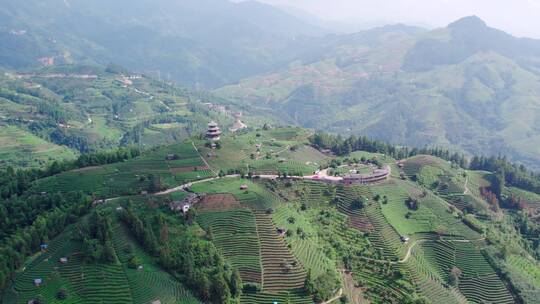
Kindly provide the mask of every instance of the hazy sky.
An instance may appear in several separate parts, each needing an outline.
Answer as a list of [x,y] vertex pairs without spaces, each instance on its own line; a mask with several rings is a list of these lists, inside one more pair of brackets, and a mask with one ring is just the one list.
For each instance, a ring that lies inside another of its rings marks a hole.
[[262,2],[299,8],[321,18],[329,20],[354,21],[358,23],[373,22],[423,24],[436,27],[443,26],[463,16],[476,15],[483,19],[489,25],[506,31],[514,35],[540,38],[540,0],[257,0]]

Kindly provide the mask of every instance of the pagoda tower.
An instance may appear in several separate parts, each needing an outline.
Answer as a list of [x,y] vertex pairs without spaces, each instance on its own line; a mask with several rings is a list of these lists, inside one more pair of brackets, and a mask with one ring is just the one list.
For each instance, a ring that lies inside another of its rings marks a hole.
[[205,135],[208,140],[216,141],[220,140],[220,136],[222,133],[217,123],[213,121],[212,121],[208,124],[208,128]]

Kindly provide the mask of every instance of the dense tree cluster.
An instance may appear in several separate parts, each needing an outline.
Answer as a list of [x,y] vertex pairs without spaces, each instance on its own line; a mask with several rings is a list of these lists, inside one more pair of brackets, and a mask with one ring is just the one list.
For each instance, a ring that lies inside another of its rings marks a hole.
[[482,156],[480,157],[476,156],[472,158],[470,165],[470,169],[477,170],[485,170],[487,171],[496,172],[497,185],[495,185],[495,189],[492,189],[494,193],[500,197],[501,193],[501,183],[513,186],[540,194],[540,174],[529,171],[524,165],[520,165],[509,162],[505,157],[486,157]]
[[328,149],[338,156],[343,156],[355,151],[363,151],[387,154],[397,159],[401,159],[421,154],[433,155],[455,163],[462,167],[467,167],[467,160],[465,156],[461,154],[451,152],[447,150],[439,148],[411,148],[393,145],[384,142],[371,139],[365,136],[358,137],[353,135],[345,139],[339,135],[337,136],[319,132],[310,137],[310,141],[313,146],[319,149]]
[[130,159],[139,156],[141,151],[136,148],[129,147],[125,148],[120,148],[113,151],[80,155],[76,161],[66,161],[62,162],[56,161],[50,164],[47,168],[41,169],[22,169],[16,170],[10,166],[4,170],[0,170],[0,198],[8,198],[14,195],[21,195],[30,188],[32,182],[38,179],[50,176],[66,171],[89,166],[104,165]]
[[57,209],[61,209],[63,210],[69,207],[73,201],[78,201],[81,195],[74,193],[63,194],[55,193],[53,194],[43,194],[27,195],[19,197],[13,197],[3,200],[0,199],[0,242],[21,228],[31,225],[41,214]]
[[417,155],[423,154],[436,156],[454,163],[463,168],[475,170],[484,170],[496,173],[492,182],[492,187],[491,191],[500,199],[505,184],[513,186],[540,194],[540,174],[529,171],[525,166],[512,163],[507,160],[506,157],[494,157],[474,156],[469,163],[464,155],[451,152],[447,150],[439,148],[415,148],[401,147],[371,139],[365,136],[359,137],[354,136],[344,139],[340,136],[336,136],[324,133],[318,132],[310,138],[311,145],[319,149],[328,149],[337,155],[341,156],[346,155],[354,151],[364,151],[382,153],[389,155],[397,159],[401,159]]
[[311,271],[308,271],[305,282],[305,287],[308,292],[313,295],[313,299],[317,302],[322,302],[328,300],[333,297],[340,286],[340,282],[339,279],[334,271],[328,271],[314,278],[311,273]]
[[[136,238],[150,254],[157,258],[162,267],[185,283],[206,303],[230,303],[241,294],[242,282],[239,274],[223,261],[223,259],[211,241],[201,238],[196,235],[187,233],[180,236],[176,235],[174,240],[169,237],[169,225],[163,214],[153,215],[135,212],[132,206],[129,202],[120,218],[129,228]],[[185,220],[184,226],[188,227],[193,220]]]
[[[20,225],[15,225],[12,220],[20,216],[25,216],[23,213],[5,214],[1,217],[0,223],[5,224],[9,219],[11,227],[17,227],[14,232],[3,238],[0,242],[0,290],[5,288],[6,284],[15,271],[20,268],[28,257],[40,250],[41,245],[52,239],[62,232],[68,225],[77,222],[78,218],[87,213],[91,205],[91,198],[80,193],[68,193],[65,197],[53,196],[49,201],[56,204],[53,208],[46,212],[40,214],[32,220],[27,219],[22,221]],[[22,199],[17,201],[18,204],[26,204],[27,200]],[[55,202],[56,198],[62,202]],[[0,229],[3,233],[5,229]],[[27,207],[28,210],[33,207]],[[3,202],[0,207],[4,206]]]
[[117,261],[117,260],[112,241],[112,226],[110,217],[103,214],[99,211],[94,210],[89,217],[82,221],[77,226],[78,239],[82,242],[82,252],[86,260],[91,261],[99,261],[112,263]]

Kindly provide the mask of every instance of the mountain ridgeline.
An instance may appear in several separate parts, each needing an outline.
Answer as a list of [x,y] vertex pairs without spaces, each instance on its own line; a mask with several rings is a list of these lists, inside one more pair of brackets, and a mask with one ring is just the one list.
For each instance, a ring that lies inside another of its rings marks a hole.
[[504,155],[535,168],[539,168],[540,150],[538,99],[540,88],[540,42],[534,39],[518,38],[488,26],[480,18],[473,16],[461,19],[444,28],[430,30],[398,24],[350,34],[336,34],[272,6],[250,1],[234,3],[225,0],[183,1],[105,1],[56,0],[45,3],[39,1],[26,1],[21,5],[5,0],[0,11],[0,66],[9,69],[34,68],[41,65],[115,63],[160,79],[176,81],[190,87],[210,89],[233,104],[242,106],[244,112],[270,115],[283,123],[347,134],[363,134],[394,143],[420,147],[439,146],[473,154]]
[[444,28],[428,31],[401,25],[389,26],[350,35],[325,37],[320,44],[314,43],[310,53],[297,59],[294,65],[268,74],[249,78],[215,91],[223,96],[236,100],[242,100],[256,108],[263,108],[288,122],[341,134],[362,134],[394,143],[415,146],[441,146],[474,154],[498,155],[503,154],[537,169],[540,158],[539,139],[540,53],[540,40],[513,37],[501,31],[489,27],[477,17],[466,17]]
[[315,36],[325,34],[323,30],[305,23],[273,7],[256,2],[231,3],[225,0],[185,0],[181,1],[165,0],[154,1],[144,0],[89,1],[77,0],[26,1],[21,3],[3,0],[0,10],[0,65],[15,69],[40,66],[40,62],[75,63],[92,63],[107,64],[111,62],[122,65],[133,70],[194,86],[215,87],[266,71],[286,63],[294,52],[289,46],[295,37],[305,35]]

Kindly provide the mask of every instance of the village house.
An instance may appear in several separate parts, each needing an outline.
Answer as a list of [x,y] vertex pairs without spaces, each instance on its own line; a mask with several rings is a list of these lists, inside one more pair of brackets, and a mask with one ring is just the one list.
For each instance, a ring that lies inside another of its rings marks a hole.
[[68,262],[68,258],[66,257],[61,257],[59,260],[61,264],[67,264]]
[[193,205],[197,203],[202,199],[202,195],[194,193],[190,193],[189,195],[185,197],[182,201],[174,201],[170,203],[169,204],[170,209],[171,211],[180,212],[184,214],[186,214]]
[[37,287],[39,287],[43,282],[41,278],[37,278],[35,279],[34,280],[34,285]]

